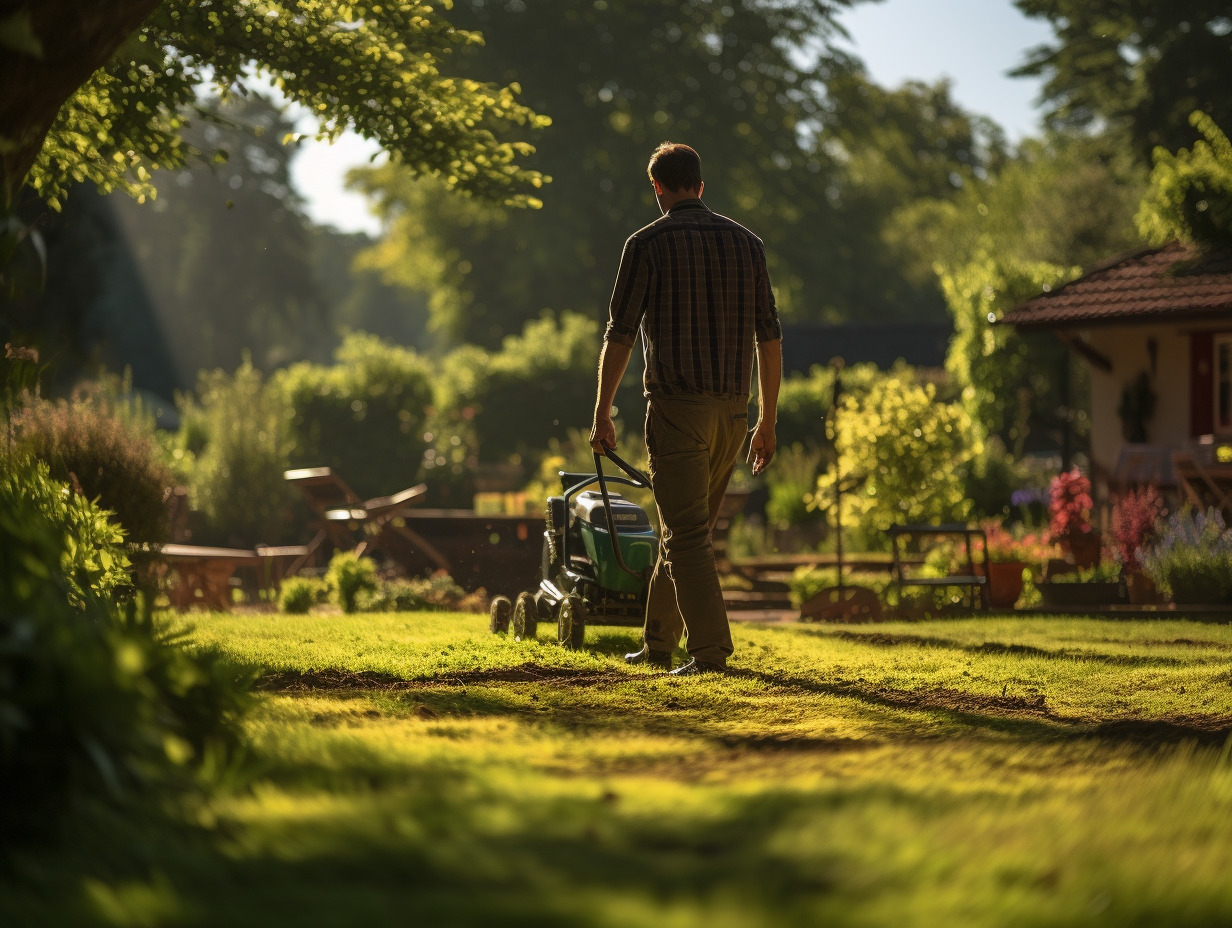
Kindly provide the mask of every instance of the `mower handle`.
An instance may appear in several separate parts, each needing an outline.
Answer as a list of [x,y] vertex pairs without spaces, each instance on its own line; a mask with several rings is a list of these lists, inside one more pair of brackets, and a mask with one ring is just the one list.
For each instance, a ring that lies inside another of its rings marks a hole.
[[596,474],[599,478],[601,491],[604,483],[601,461],[601,457],[607,457],[630,477],[634,486],[646,489],[651,489],[650,477],[618,456],[613,449],[605,448],[604,454],[593,452],[595,460]]
[[630,485],[651,490],[651,482],[649,477],[616,455],[612,449],[606,449],[602,455],[597,451],[593,452],[595,467],[611,544],[616,562],[621,569],[635,577],[643,578],[644,574],[628,567],[623,558],[602,466],[602,457],[608,457],[628,475]]

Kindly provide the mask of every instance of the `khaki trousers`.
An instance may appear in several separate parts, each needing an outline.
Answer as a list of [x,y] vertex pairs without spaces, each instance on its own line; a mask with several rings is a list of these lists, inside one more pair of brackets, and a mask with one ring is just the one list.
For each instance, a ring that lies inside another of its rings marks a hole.
[[646,431],[650,475],[661,527],[660,553],[649,586],[644,639],[653,650],[672,651],[687,630],[689,655],[698,660],[723,665],[734,649],[711,543],[711,532],[718,516],[719,508],[747,433],[747,399],[697,395],[650,397],[647,408]]

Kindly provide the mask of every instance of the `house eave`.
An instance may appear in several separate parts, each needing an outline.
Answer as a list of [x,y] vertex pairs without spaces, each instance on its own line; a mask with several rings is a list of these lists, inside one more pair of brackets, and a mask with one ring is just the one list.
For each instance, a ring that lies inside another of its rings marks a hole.
[[1020,332],[1055,331],[1155,326],[1163,324],[1220,326],[1232,324],[1232,306],[1213,310],[1207,309],[1182,310],[1170,309],[1158,312],[1135,313],[1122,315],[1094,314],[1088,316],[1076,315],[1061,319],[1037,320],[1020,320],[1004,317],[996,324],[1010,325]]

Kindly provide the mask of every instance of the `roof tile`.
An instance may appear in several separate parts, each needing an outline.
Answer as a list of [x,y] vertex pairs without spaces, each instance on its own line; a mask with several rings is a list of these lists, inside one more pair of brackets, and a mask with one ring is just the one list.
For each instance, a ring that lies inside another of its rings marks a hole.
[[1202,252],[1175,242],[1160,248],[1141,249],[1110,260],[1068,284],[1025,301],[1003,315],[1001,322],[1020,328],[1058,328],[1066,326],[1216,317],[1232,313],[1232,248]]

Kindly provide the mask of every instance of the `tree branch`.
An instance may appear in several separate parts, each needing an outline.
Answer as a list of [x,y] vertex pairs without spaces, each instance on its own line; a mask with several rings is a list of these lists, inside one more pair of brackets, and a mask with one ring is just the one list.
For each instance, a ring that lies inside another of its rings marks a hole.
[[28,14],[33,32],[42,47],[41,57],[8,48],[0,57],[0,86],[6,90],[0,97],[0,206],[8,209],[26,177],[60,108],[141,24],[163,0],[0,0],[0,20]]

